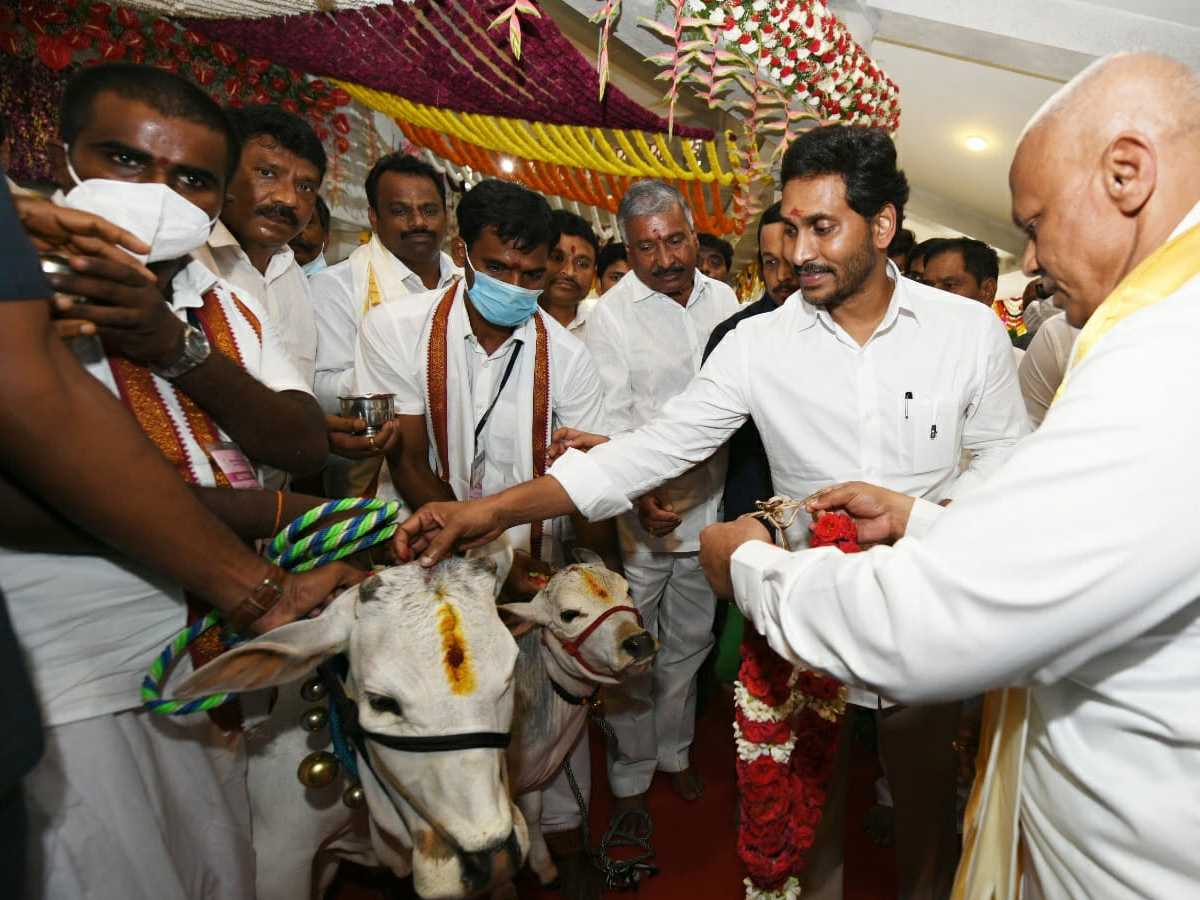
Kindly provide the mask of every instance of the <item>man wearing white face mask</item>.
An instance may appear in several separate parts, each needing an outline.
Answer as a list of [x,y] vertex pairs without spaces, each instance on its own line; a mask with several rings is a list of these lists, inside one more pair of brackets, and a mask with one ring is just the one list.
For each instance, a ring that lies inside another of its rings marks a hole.
[[[63,294],[86,297],[70,314],[94,324],[108,354],[87,369],[117,397],[180,475],[208,505],[245,537],[270,533],[276,518],[297,513],[273,493],[229,487],[258,487],[251,460],[306,474],[321,467],[327,450],[323,416],[281,346],[267,315],[250,299],[241,300],[187,254],[203,244],[221,206],[239,145],[221,109],[196,86],[157,68],[123,65],[85,68],[67,85],[60,123],[66,148],[56,159],[67,204],[118,222],[149,245],[149,273],[108,256],[75,259],[73,273],[49,276],[52,287]],[[172,720],[139,711],[138,686],[150,663],[188,618],[181,589],[125,557],[75,554],[50,539],[36,550],[0,550],[0,576],[48,727],[47,755],[27,781],[32,843],[41,843],[42,871],[32,874],[45,897],[197,898],[249,896],[253,891],[253,852],[250,844],[244,750],[201,715]],[[124,499],[129,505],[147,502],[135,494]]]

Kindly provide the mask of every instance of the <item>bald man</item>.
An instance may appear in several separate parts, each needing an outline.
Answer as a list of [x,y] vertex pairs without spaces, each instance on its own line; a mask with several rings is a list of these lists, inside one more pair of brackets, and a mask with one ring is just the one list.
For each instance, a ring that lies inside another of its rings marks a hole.
[[[850,556],[825,549],[788,553],[767,543],[766,531],[753,519],[711,527],[702,534],[701,559],[719,594],[732,592],[749,620],[788,658],[909,703],[930,703],[991,689],[982,753],[989,760],[970,807],[955,897],[971,899],[1192,898],[1200,888],[1200,713],[1200,515],[1200,469],[1190,457],[1200,442],[1200,412],[1191,395],[1200,378],[1200,141],[1200,79],[1188,69],[1157,55],[1128,53],[1101,61],[1073,80],[1038,113],[1022,137],[1010,173],[1013,219],[1027,236],[1022,269],[1042,278],[1074,326],[1083,326],[1063,390],[1044,421],[980,490],[945,509],[863,484],[840,486],[809,505],[814,512],[842,507],[858,518],[861,540],[899,543]],[[991,537],[1034,527],[1054,537],[1024,548],[1017,566]]]

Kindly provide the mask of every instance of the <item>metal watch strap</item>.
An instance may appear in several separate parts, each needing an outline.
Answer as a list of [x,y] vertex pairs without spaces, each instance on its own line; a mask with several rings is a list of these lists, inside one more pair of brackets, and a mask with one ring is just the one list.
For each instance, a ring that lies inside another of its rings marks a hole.
[[168,379],[177,378],[191,371],[207,360],[211,352],[211,347],[203,330],[189,323],[185,323],[183,333],[183,353],[177,360],[168,364],[150,364],[151,371],[163,378]]

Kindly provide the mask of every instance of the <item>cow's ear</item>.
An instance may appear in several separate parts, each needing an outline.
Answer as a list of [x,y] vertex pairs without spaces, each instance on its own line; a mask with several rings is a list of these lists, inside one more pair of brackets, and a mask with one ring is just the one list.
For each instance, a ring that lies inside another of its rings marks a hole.
[[546,595],[546,591],[542,590],[532,600],[525,602],[516,602],[496,605],[502,620],[515,633],[523,633],[523,631],[514,631],[514,623],[526,623],[530,625],[548,625],[552,617],[551,605]]
[[514,553],[511,543],[506,535],[502,534],[498,538],[487,544],[471,550],[466,553],[467,558],[483,558],[490,559],[496,566],[494,596],[498,597],[504,585],[513,563]]
[[604,567],[605,563],[599,554],[587,548],[579,547],[574,550],[573,555],[577,562],[584,564],[594,565]]
[[358,591],[354,588],[339,597],[319,616],[290,623],[232,648],[196,671],[172,692],[175,699],[192,699],[217,693],[240,692],[288,683],[310,672],[323,661],[344,650],[348,643]]

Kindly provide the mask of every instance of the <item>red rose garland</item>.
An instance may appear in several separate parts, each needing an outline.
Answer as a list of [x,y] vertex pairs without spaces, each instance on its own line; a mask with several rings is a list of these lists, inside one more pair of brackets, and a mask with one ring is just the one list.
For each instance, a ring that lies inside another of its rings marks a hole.
[[[746,900],[795,900],[799,895],[798,877],[820,821],[832,773],[845,703],[843,686],[836,679],[794,666],[772,650],[761,636],[749,630],[741,646],[742,661],[735,693],[736,702],[735,727],[740,818],[737,850],[748,871]],[[825,515],[817,521],[811,546],[836,546],[844,552],[858,552],[857,531],[853,521],[843,513]]]

